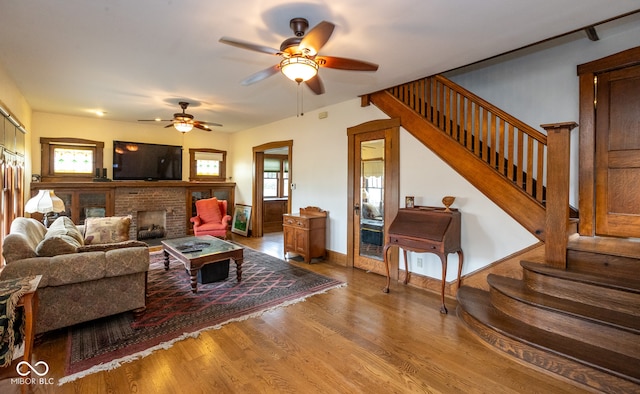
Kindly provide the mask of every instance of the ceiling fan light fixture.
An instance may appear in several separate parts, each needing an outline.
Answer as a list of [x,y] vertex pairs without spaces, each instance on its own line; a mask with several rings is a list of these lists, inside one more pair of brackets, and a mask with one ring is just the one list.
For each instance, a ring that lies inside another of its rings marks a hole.
[[292,81],[300,83],[309,80],[317,75],[319,66],[315,61],[303,56],[291,56],[293,57],[285,58],[281,61],[280,66],[281,72]]
[[187,121],[183,120],[179,121],[174,122],[174,128],[180,132],[182,133],[186,133],[192,130],[193,128],[193,124]]

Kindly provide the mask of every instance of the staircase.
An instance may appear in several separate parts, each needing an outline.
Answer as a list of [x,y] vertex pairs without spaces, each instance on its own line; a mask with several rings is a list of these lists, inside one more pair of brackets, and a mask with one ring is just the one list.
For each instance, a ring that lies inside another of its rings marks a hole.
[[[575,382],[588,388],[604,392],[640,392],[640,281],[636,272],[640,262],[640,241],[579,236],[569,227],[568,186],[568,132],[560,140],[555,134],[557,127],[547,127],[547,136],[540,133],[443,77],[433,76],[365,96],[362,105],[372,103],[391,117],[400,119],[401,125],[545,244],[547,258],[544,264],[522,261],[523,280],[494,275],[488,275],[489,291],[464,286],[457,292],[459,317],[471,331],[497,350],[518,360]],[[549,162],[555,170],[548,174]],[[536,180],[546,178],[546,185]],[[561,125],[564,131],[572,129]]]

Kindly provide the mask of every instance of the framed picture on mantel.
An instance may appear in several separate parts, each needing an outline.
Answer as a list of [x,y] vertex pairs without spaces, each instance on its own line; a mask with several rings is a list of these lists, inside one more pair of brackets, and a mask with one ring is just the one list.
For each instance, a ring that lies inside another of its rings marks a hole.
[[248,235],[251,213],[251,206],[247,205],[237,204],[236,203],[232,220],[232,226],[231,231],[244,236]]

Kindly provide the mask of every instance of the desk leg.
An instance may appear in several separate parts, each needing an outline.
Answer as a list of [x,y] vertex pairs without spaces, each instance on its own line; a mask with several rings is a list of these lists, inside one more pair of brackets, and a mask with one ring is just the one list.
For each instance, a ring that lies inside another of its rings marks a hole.
[[409,277],[408,263],[407,254],[407,250],[405,249],[403,249],[403,253],[405,268],[405,274],[404,283],[405,285],[408,283]]
[[445,314],[449,313],[445,305],[445,291],[446,283],[447,261],[447,256],[445,255],[439,255],[440,258],[442,263],[442,268],[441,291],[441,302],[442,304],[440,309],[440,313]]
[[463,263],[463,251],[461,250],[460,249],[457,253],[459,258],[458,269],[457,280],[458,284],[457,288],[460,289],[461,285],[461,274]]
[[389,249],[391,245],[386,245],[384,246],[383,251],[383,258],[385,263],[386,273],[386,285],[384,289],[383,290],[384,293],[389,293],[390,281],[390,273],[389,262],[387,254],[388,250]]

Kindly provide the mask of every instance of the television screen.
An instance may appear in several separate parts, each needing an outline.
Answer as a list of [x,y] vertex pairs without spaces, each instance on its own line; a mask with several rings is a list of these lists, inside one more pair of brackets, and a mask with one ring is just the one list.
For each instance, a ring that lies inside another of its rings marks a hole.
[[182,146],[177,146],[121,141],[113,141],[113,180],[182,180]]

